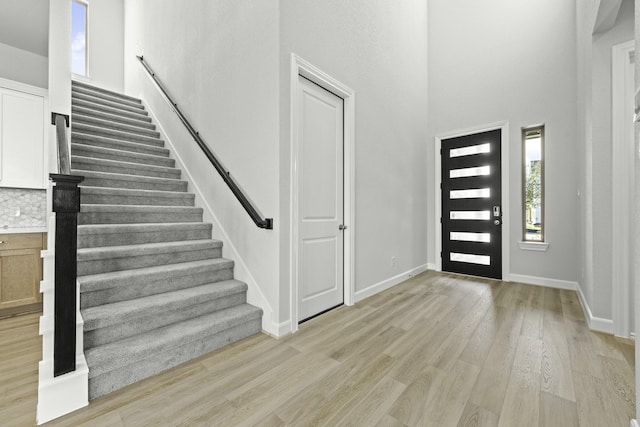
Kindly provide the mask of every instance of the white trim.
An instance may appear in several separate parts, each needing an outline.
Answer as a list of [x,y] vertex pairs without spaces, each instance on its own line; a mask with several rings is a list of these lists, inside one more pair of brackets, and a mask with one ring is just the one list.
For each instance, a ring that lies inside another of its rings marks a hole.
[[276,327],[277,335],[275,335],[269,334],[277,338],[281,338],[287,335],[291,332],[291,322],[292,321],[288,320],[287,321],[279,323],[275,325]]
[[626,91],[633,91],[634,86],[633,75],[633,65],[630,66],[630,53],[634,51],[634,41],[630,41],[612,47],[612,161],[613,166],[612,171],[612,249],[611,253],[612,271],[611,282],[613,286],[612,307],[614,330],[617,336],[628,337],[632,329],[631,320],[630,288],[633,281],[632,242],[631,235],[633,216],[633,204],[635,191],[634,178],[635,168],[633,126],[631,121],[634,111],[632,104],[625,107]]
[[408,279],[429,270],[428,264],[424,264],[422,265],[399,274],[383,281],[370,286],[364,289],[355,292],[355,300],[358,302],[369,297],[394,286]]
[[434,263],[427,263],[427,268],[428,270],[437,271],[437,265]]
[[[36,416],[37,424],[41,424],[71,412],[88,405],[88,368],[84,354],[83,335],[83,319],[80,310],[80,286],[76,280],[76,370],[67,374],[54,377],[53,363],[54,345],[54,300],[55,286],[54,282],[55,274],[55,213],[50,214],[54,219],[49,221],[48,244],[49,249],[40,251],[43,262],[43,279],[40,283],[40,291],[43,295],[43,313],[39,320],[39,333],[42,337],[42,359],[39,363],[38,399]],[[50,183],[49,196],[54,183]]]
[[535,251],[547,251],[549,244],[548,242],[544,242],[524,241],[519,241],[518,244],[520,248],[520,249],[524,250]]
[[577,286],[577,291],[580,302],[587,321],[588,326],[590,330],[611,334],[614,334],[613,329],[613,320],[594,317],[592,313],[580,286]]
[[292,334],[298,330],[298,285],[296,279],[297,275],[298,251],[297,245],[298,237],[298,213],[297,186],[298,174],[297,167],[298,145],[297,136],[298,102],[297,98],[298,88],[298,76],[301,75],[345,100],[344,101],[344,217],[347,227],[344,231],[344,305],[351,305],[355,304],[355,251],[354,239],[356,226],[355,221],[355,92],[350,88],[295,54],[291,52],[290,77],[290,132],[291,148],[290,171],[291,180],[290,191],[290,273],[290,325]]
[[495,123],[441,134],[435,137],[435,166],[434,170],[435,176],[435,191],[436,199],[434,205],[435,213],[434,217],[435,221],[435,255],[436,259],[435,266],[435,271],[442,271],[442,260],[440,254],[442,250],[441,221],[441,165],[440,150],[443,139],[453,138],[499,129],[501,130],[501,157],[502,215],[502,280],[506,282],[510,280],[510,204],[509,195],[510,197],[510,186],[509,173],[510,167],[509,158],[509,121],[503,121]]
[[630,422],[630,427],[640,427],[640,425],[636,419],[632,419]]
[[53,370],[52,366],[48,368],[46,361],[40,361],[39,367],[38,399],[36,421],[38,425],[42,424],[88,405],[88,368],[84,355],[76,355],[76,370],[70,373],[58,377],[48,376],[44,374],[48,371]]
[[143,100],[145,107],[169,148],[179,167],[184,172],[186,180],[189,182],[190,187],[196,195],[197,202],[202,205],[208,220],[213,222],[220,234],[215,237],[223,242],[223,251],[229,251],[228,257],[234,260],[234,274],[237,279],[243,281],[248,284],[247,302],[253,305],[257,306],[263,310],[262,325],[262,329],[269,334],[276,336],[281,336],[278,325],[273,321],[273,310],[253,276],[212,209],[200,188],[194,179],[189,169],[183,161],[178,151],[151,107],[148,103]]
[[47,98],[49,93],[47,89],[36,86],[31,85],[0,77],[0,87],[17,91]]
[[511,274],[511,282],[514,282],[526,284],[546,287],[559,289],[570,290],[575,290],[579,287],[577,282],[554,279],[541,277],[531,276],[516,274]]

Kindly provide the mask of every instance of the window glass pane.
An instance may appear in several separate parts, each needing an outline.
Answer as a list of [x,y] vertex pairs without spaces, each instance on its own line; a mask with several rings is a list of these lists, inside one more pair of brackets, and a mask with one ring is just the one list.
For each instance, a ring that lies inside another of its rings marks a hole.
[[450,219],[455,220],[490,220],[490,211],[450,211]]
[[485,265],[490,265],[490,256],[470,254],[465,254],[450,252],[450,260],[452,261],[469,263]]
[[471,155],[483,153],[490,153],[490,142],[485,144],[476,145],[454,149],[450,149],[450,158],[452,158]]
[[450,178],[457,178],[466,177],[481,176],[490,175],[490,166],[484,166],[482,167],[478,167],[459,169],[450,170]]
[[486,243],[490,243],[490,237],[491,237],[490,233],[484,233],[462,232],[450,232],[450,240],[458,241],[479,242]]
[[482,189],[455,190],[450,190],[450,199],[483,198],[490,198],[490,188],[484,188]]
[[72,73],[84,76],[86,76],[86,51],[87,10],[87,5],[74,1],[72,3],[72,28],[71,51],[71,57],[72,63],[71,65]]
[[524,204],[523,208],[524,212],[523,218],[524,224],[523,236],[525,241],[544,241],[543,225],[543,187],[544,179],[543,175],[544,171],[543,162],[544,132],[542,126],[537,128],[527,129],[523,130],[524,177],[523,194]]

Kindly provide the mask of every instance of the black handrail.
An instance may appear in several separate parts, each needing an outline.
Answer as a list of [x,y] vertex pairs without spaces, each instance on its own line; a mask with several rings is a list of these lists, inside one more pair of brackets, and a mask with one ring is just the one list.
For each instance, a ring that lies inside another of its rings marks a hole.
[[58,159],[59,173],[65,175],[70,175],[70,164],[69,147],[66,134],[66,127],[68,127],[68,116],[57,113],[52,113],[52,124],[56,125],[57,147]]
[[251,202],[239,186],[233,179],[228,171],[213,153],[184,115],[173,100],[142,56],[136,56],[145,69],[157,85],[177,115],[188,131],[227,185],[254,222],[258,227],[266,229],[273,229],[273,218],[263,218],[257,209]]

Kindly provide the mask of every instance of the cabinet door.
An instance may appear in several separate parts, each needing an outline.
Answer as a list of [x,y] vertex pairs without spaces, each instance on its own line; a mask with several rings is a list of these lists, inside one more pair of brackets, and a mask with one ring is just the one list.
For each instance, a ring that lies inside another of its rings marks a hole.
[[0,88],[0,187],[31,188],[45,188],[44,173],[44,118],[45,106],[43,97],[6,89]]
[[40,257],[40,249],[28,249],[8,250],[0,251],[0,309],[8,308],[37,303],[41,301],[41,295],[39,291],[39,285],[42,275],[42,261]]

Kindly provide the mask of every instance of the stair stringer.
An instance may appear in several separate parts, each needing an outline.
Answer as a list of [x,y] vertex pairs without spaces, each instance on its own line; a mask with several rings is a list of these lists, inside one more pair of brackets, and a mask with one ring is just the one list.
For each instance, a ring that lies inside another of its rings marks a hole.
[[143,104],[166,145],[170,150],[170,157],[176,159],[176,168],[180,169],[184,175],[182,179],[188,181],[195,196],[195,206],[203,207],[203,222],[213,222],[220,234],[214,237],[223,242],[223,251],[230,253],[224,257],[234,260],[234,275],[236,279],[244,282],[248,285],[247,296],[247,303],[263,309],[262,324],[262,330],[273,337],[280,337],[286,332],[274,321],[272,308],[251,272],[242,258],[210,205],[207,201],[186,164],[182,159],[176,146],[164,129],[160,120],[144,97],[140,96]]

